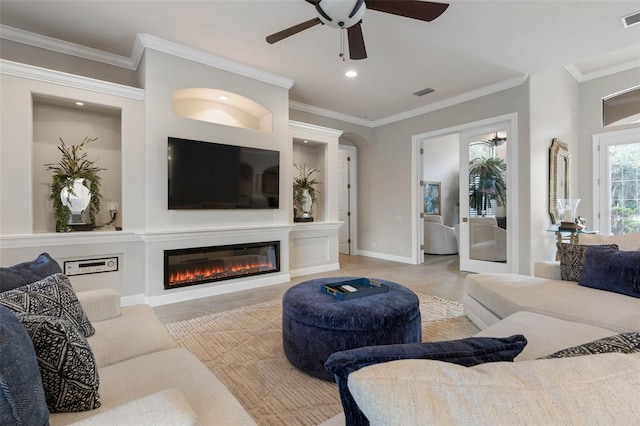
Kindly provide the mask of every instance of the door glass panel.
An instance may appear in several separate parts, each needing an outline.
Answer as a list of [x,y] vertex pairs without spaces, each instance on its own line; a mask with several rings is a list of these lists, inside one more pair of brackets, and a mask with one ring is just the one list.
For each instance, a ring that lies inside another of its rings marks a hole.
[[507,263],[507,219],[506,215],[507,197],[507,130],[500,130],[472,138],[469,142],[469,171],[468,192],[469,202],[468,206],[469,228],[469,259],[492,262]]
[[609,158],[610,170],[610,230],[612,234],[622,234],[640,231],[640,143],[633,143],[629,144],[610,145],[607,150]]

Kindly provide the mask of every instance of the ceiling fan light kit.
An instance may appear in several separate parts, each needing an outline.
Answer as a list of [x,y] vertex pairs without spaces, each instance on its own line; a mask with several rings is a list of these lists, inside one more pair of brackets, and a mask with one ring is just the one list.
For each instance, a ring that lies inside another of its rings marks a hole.
[[367,55],[361,26],[364,15],[367,9],[409,18],[430,22],[440,16],[447,8],[449,4],[414,0],[354,0],[350,1],[340,0],[304,0],[314,6],[319,16],[268,36],[265,41],[272,44],[319,24],[327,25],[334,28],[347,30],[350,58],[351,60],[365,59]]

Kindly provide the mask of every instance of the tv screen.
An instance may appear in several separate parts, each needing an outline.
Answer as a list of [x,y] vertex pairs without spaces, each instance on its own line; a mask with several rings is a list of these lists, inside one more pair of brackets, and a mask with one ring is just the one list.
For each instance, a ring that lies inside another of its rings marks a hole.
[[169,137],[168,142],[168,209],[279,209],[279,151],[236,146]]

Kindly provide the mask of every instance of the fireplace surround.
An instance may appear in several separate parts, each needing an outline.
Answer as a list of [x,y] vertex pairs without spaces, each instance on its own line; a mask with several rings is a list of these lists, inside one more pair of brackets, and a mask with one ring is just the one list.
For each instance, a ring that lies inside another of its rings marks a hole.
[[275,241],[202,247],[168,250],[164,250],[164,286],[165,290],[194,285],[264,274],[280,272],[280,241]]

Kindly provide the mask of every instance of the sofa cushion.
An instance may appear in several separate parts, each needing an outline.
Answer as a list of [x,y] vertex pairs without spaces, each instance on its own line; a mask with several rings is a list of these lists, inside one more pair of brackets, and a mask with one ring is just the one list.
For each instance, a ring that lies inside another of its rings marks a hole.
[[118,407],[131,401],[170,388],[176,388],[182,393],[191,407],[197,414],[200,425],[246,426],[255,424],[251,417],[226,387],[195,355],[183,348],[176,348],[140,356],[99,369],[100,377],[100,391],[102,406],[95,411],[71,413],[54,413],[50,418],[51,426],[66,425]]
[[95,360],[86,339],[74,324],[67,320],[48,316],[18,313],[17,316],[31,338],[35,352],[48,407],[51,412],[84,411],[100,407],[100,399],[98,391],[99,379]]
[[595,247],[586,252],[587,265],[579,283],[582,286],[614,292],[640,298],[640,251],[621,251],[601,248],[597,250]]
[[73,423],[71,426],[103,426],[124,425],[149,426],[189,426],[198,424],[198,417],[180,391],[172,388],[168,389],[140,398],[131,401],[122,405]]
[[619,250],[627,251],[640,250],[640,232],[633,232],[631,233],[614,235],[594,234],[579,234],[579,244],[592,245],[614,244],[618,245]]
[[0,267],[0,293],[38,281],[46,277],[56,273],[61,273],[62,271],[58,263],[46,253],[41,253],[35,260],[25,262],[8,267]]
[[[489,312],[499,320],[519,311],[534,312],[570,321],[584,323],[618,332],[640,331],[640,299],[619,294],[580,286],[578,282],[546,279],[517,274],[501,273],[468,274],[465,279],[465,313],[467,304],[480,312]],[[467,300],[473,300],[475,304],[467,303]]]
[[74,291],[68,278],[63,274],[57,273],[34,283],[25,285],[5,292],[0,293],[0,304],[14,311],[61,318],[69,321],[79,328],[85,337],[91,336],[95,331],[84,311]]
[[556,358],[598,354],[601,353],[609,353],[613,352],[620,353],[635,353],[640,352],[640,332],[635,332],[623,333],[596,340],[591,342],[561,350],[542,358]]
[[507,425],[614,424],[637,424],[640,414],[638,400],[640,385],[640,354],[607,353],[583,357],[492,363],[469,367],[429,360],[404,360],[369,366],[350,375],[349,388],[355,400],[372,424],[385,425],[413,425],[429,423],[434,425],[463,424]]
[[46,402],[45,395],[37,363],[35,350],[28,334],[14,313],[0,305],[0,425],[27,425],[42,426],[48,424],[49,412]]
[[518,362],[543,357],[566,348],[583,344],[599,339],[617,334],[617,332],[603,328],[590,325],[584,323],[564,320],[550,316],[531,312],[521,311],[513,314],[488,327],[478,333],[473,337],[493,337],[506,336],[514,334],[522,334],[526,336],[528,342],[525,348],[514,360]]
[[432,359],[467,366],[475,365],[487,362],[512,361],[523,349],[528,342],[523,335],[515,335],[507,338],[472,338],[450,341],[374,346],[363,347],[334,353],[326,361],[325,368],[334,375],[338,386],[347,424],[352,426],[369,424],[368,420],[359,409],[349,391],[348,384],[348,376],[352,373],[370,365],[403,359]]
[[586,256],[586,252],[594,247],[604,247],[612,249],[618,249],[617,244],[597,245],[590,246],[586,245],[563,243],[555,243],[560,254],[561,276],[562,280],[579,282],[581,279],[587,263]]

